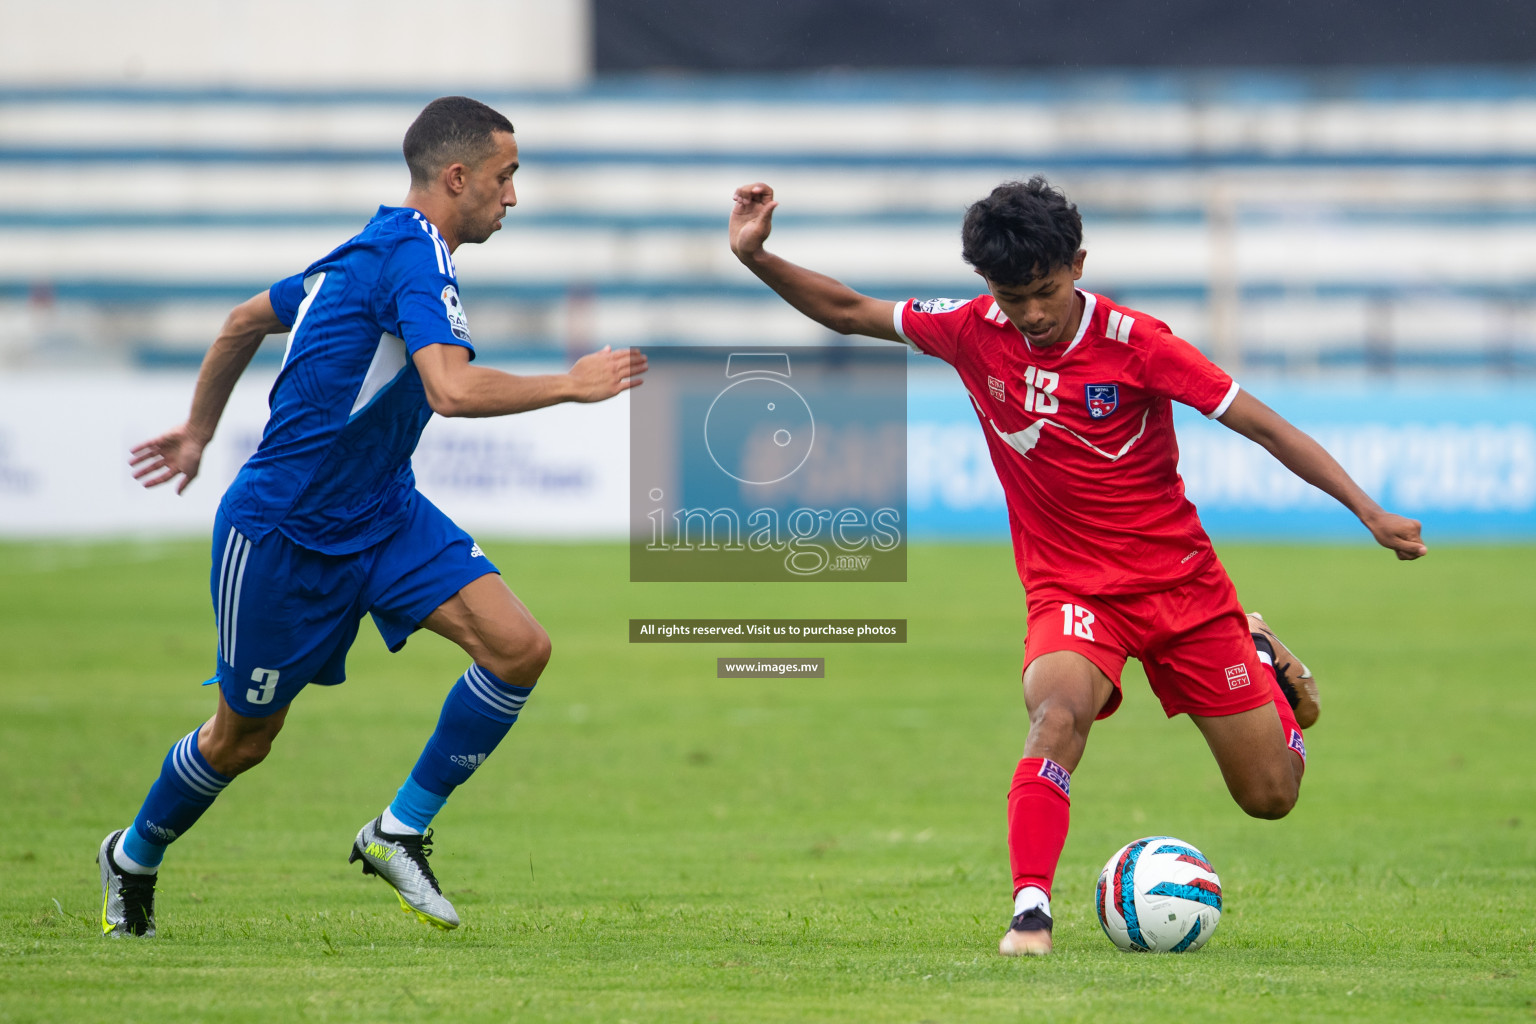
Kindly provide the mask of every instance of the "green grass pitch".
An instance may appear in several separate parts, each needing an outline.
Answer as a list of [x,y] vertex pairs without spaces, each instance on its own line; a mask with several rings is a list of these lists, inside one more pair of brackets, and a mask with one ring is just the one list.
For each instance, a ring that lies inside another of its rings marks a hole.
[[[1106,1020],[1110,1014],[1179,1021],[1536,1020],[1536,694],[1529,650],[1536,616],[1536,548],[1443,548],[1408,566],[1375,548],[1227,547],[1223,555],[1249,606],[1261,610],[1322,679],[1323,719],[1308,737],[1312,760],[1299,808],[1281,823],[1249,820],[1233,805],[1199,736],[1186,719],[1164,720],[1138,672],[1128,671],[1125,709],[1096,728],[1073,786],[1073,826],[1056,884],[1057,956],[1017,962],[994,953],[1009,912],[1004,799],[1027,725],[1017,682],[1025,606],[1005,547],[916,546],[907,585],[629,585],[621,546],[492,543],[485,546],[554,637],[555,658],[511,737],[438,818],[435,865],[466,923],[455,933],[434,932],[401,913],[387,887],[345,863],[353,832],[385,804],[412,763],[464,658],[426,633],[392,657],[365,624],[343,687],[306,690],[268,763],[237,781],[165,861],[155,941],[101,941],[95,851],[103,834],[129,821],[170,743],[210,713],[213,633],[203,544],[0,545],[0,1021],[814,1021]],[[1188,956],[1122,955],[1100,934],[1090,902],[1097,869],[1121,843],[1161,832],[1192,840],[1212,858],[1226,888],[1225,916],[1208,947]],[[909,644],[804,646],[627,645],[626,619],[656,616],[905,616]],[[716,680],[717,655],[826,656],[824,681]]]

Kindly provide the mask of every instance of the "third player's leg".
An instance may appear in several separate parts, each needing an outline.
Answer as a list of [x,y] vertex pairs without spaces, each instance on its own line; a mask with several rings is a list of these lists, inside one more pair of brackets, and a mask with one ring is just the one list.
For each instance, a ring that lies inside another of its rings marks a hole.
[[1190,716],[1205,737],[1234,799],[1245,812],[1257,818],[1276,819],[1284,817],[1295,806],[1305,765],[1301,756],[1287,746],[1284,729],[1274,703],[1236,714],[1220,716]]
[[481,576],[465,586],[422,621],[422,626],[456,643],[478,664],[490,670],[503,681],[514,686],[531,687],[538,679],[550,657],[551,645],[548,634],[524,605],[510,590],[499,575],[492,573]]

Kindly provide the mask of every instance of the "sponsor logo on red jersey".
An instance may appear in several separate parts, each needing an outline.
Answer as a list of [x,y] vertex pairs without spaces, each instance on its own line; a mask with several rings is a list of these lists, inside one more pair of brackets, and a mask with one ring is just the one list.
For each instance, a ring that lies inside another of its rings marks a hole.
[[989,391],[994,399],[1000,402],[1006,402],[1006,394],[1005,385],[1003,381],[988,374],[987,381]]
[[1250,677],[1246,667],[1243,663],[1226,668],[1225,673],[1229,688],[1233,690],[1250,685]]

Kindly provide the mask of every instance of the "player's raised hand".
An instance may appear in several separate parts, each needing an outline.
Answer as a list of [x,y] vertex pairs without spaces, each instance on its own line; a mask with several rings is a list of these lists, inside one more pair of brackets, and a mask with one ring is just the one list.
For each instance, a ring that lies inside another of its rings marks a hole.
[[575,387],[574,400],[580,402],[595,402],[605,400],[642,383],[641,376],[649,366],[646,356],[638,349],[611,350],[611,345],[576,360],[569,373]]
[[772,187],[760,182],[739,187],[734,193],[734,203],[729,222],[729,233],[731,249],[739,259],[747,259],[759,252],[771,232],[772,212],[778,204],[774,199]]
[[174,430],[139,445],[131,450],[129,463],[133,468],[133,476],[147,488],[155,487],[171,481],[180,475],[182,479],[175,490],[180,495],[198,474],[202,455],[206,442],[195,436],[185,423]]
[[1383,546],[1395,551],[1399,560],[1414,560],[1427,553],[1427,547],[1421,539],[1421,522],[1403,516],[1384,511],[1366,523],[1376,541]]

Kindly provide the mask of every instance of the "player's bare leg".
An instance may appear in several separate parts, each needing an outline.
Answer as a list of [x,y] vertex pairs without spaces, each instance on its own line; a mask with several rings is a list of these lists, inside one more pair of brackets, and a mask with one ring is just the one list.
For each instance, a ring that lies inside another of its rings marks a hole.
[[440,606],[422,622],[422,626],[456,643],[478,664],[488,668],[509,685],[533,686],[549,659],[552,650],[549,636],[527,608],[510,590],[500,576],[493,573],[477,578]]
[[1275,705],[1271,704],[1228,716],[1190,716],[1205,738],[1219,766],[1230,793],[1241,808],[1252,817],[1278,819],[1289,813],[1296,803],[1305,766],[1304,758],[1287,745],[1286,733]]
[[[1072,651],[1056,651],[1042,655],[1031,662],[1022,680],[1031,723],[1021,766],[1010,800],[1010,844],[1015,876],[1015,915],[999,945],[999,953],[1010,956],[1049,954],[1052,948],[1048,895],[1049,881],[1065,837],[1067,803],[1064,784],[1081,759],[1093,721],[1114,692],[1111,680],[1088,659]],[[1032,831],[1024,817],[1032,813],[1045,818],[1039,831]],[[1031,786],[1044,792],[1037,794],[1022,791]],[[1050,787],[1062,787],[1058,796]]]
[[232,778],[252,768],[263,761],[270,752],[273,742],[285,723],[288,705],[264,718],[253,718],[240,715],[231,709],[220,690],[218,707],[214,716],[199,730],[198,743],[199,750],[213,768],[222,774]]
[[1269,645],[1278,682],[1292,708],[1299,727],[1304,730],[1312,727],[1320,715],[1320,699],[1317,685],[1312,673],[1279,639],[1260,613],[1250,611],[1247,616],[1250,631],[1262,652],[1261,639]]
[[1077,767],[1085,748],[1089,731],[1097,715],[1113,693],[1113,682],[1087,658],[1072,651],[1056,651],[1039,656],[1032,662],[1023,677],[1024,696],[1030,719],[1030,728],[1025,747],[1026,756],[1048,757],[1072,771]]

